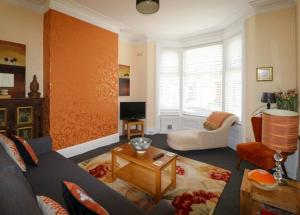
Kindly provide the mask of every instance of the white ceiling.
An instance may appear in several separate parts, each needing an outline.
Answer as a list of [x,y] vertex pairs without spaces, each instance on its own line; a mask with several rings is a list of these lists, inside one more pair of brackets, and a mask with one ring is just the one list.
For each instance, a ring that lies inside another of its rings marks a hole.
[[160,0],[160,9],[157,13],[150,15],[146,15],[138,13],[135,5],[137,0],[5,0],[43,13],[50,8],[54,9],[112,31],[121,33],[120,35],[133,40],[146,39],[178,39],[221,30],[238,20],[248,15],[252,12],[261,13],[273,9],[278,9],[294,5],[296,0]]
[[113,19],[116,21],[121,23],[125,26],[121,30],[122,34],[127,34],[142,38],[158,38],[162,39],[167,38],[179,38],[222,29],[250,12],[251,8],[247,0],[160,0],[160,9],[157,13],[150,15],[144,15],[137,12],[135,6],[136,0],[73,0],[83,6],[84,6],[97,11],[103,15]]

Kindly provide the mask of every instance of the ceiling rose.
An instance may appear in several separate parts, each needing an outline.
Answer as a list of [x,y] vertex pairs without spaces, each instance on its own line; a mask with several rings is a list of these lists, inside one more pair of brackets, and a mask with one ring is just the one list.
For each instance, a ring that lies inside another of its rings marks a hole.
[[136,0],[136,7],[137,11],[143,14],[151,14],[156,13],[159,9],[159,0]]

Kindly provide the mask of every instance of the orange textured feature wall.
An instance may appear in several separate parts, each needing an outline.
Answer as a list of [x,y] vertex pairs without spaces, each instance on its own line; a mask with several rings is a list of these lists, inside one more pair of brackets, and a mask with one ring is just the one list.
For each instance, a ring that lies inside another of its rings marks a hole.
[[44,20],[44,88],[45,95],[49,98],[47,110],[49,119],[48,120],[50,135],[53,137],[54,149],[59,149],[75,145],[102,137],[117,133],[118,113],[118,84],[117,80],[118,62],[118,38],[117,34],[111,32],[64,14],[50,9],[45,15]]

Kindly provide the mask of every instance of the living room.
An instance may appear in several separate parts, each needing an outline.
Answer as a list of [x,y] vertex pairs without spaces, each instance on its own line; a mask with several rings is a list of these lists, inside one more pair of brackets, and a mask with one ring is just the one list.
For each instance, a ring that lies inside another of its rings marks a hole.
[[8,215],[21,214],[188,214],[300,214],[300,176],[298,94],[300,83],[300,2],[296,0],[162,0],[98,0],[0,0],[0,181],[0,214]]

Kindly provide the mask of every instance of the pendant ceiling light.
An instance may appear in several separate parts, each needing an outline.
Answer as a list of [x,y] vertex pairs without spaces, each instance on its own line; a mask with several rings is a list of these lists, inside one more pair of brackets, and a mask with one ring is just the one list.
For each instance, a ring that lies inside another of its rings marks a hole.
[[159,0],[136,0],[136,7],[137,11],[143,14],[152,14],[158,11],[159,9]]

